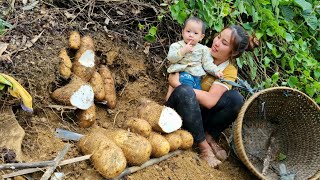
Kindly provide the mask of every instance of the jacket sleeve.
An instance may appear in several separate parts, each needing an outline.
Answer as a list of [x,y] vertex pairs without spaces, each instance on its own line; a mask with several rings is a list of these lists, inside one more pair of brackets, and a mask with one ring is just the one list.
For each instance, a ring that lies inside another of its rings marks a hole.
[[177,43],[174,43],[170,46],[169,51],[167,56],[167,60],[168,59],[170,63],[176,63],[182,59],[183,57],[180,52],[181,47],[182,46]]
[[206,72],[214,76],[215,76],[215,73],[219,71],[219,68],[213,63],[214,61],[212,57],[208,48],[206,48],[208,47],[204,48],[203,52],[202,61],[202,66]]

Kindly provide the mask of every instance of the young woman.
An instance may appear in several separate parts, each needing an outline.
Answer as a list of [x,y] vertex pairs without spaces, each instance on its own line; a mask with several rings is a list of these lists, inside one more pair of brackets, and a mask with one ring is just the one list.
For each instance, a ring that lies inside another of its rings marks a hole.
[[[171,86],[175,88],[171,95],[166,103],[167,106],[174,108],[183,119],[183,128],[192,133],[195,142],[199,148],[201,158],[208,162],[211,167],[216,167],[227,158],[226,151],[221,148],[215,141],[223,130],[227,128],[236,118],[239,111],[244,102],[243,98],[238,91],[231,90],[232,86],[226,83],[221,82],[213,76],[208,75],[202,79],[201,84],[202,90],[194,89],[190,86],[182,85],[179,81],[179,73],[170,74],[168,79]],[[247,33],[241,26],[233,25],[226,28],[214,38],[210,51],[216,65],[222,70],[224,80],[235,81],[237,77],[237,69],[233,66],[235,58],[240,56],[244,51],[253,49],[258,43],[254,38],[248,36]]]

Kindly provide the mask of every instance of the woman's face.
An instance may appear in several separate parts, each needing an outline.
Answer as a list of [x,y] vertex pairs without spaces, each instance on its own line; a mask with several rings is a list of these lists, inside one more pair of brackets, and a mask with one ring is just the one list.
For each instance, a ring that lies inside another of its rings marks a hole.
[[219,35],[214,38],[213,43],[211,49],[211,55],[213,56],[214,60],[220,62],[220,63],[224,62],[229,59],[230,59],[232,51],[231,36],[232,38],[232,30],[229,28],[225,29],[219,34]]

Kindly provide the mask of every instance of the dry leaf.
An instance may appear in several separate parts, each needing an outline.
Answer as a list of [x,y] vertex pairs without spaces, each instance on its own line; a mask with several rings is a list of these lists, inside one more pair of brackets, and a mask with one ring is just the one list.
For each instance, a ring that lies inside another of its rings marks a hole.
[[143,52],[148,55],[149,54],[150,44],[149,43],[145,43],[144,46],[145,48]]
[[20,45],[20,47],[24,47],[27,41],[27,36],[23,35],[22,38]]
[[107,36],[112,40],[115,38],[114,36],[110,35]]
[[124,16],[124,13],[120,11],[116,11],[117,14],[122,16],[123,14]]
[[5,52],[9,44],[8,43],[4,43],[0,42],[0,56]]
[[15,0],[11,0],[10,3],[11,8],[14,9],[15,4]]
[[135,15],[137,15],[141,13],[140,9],[132,9],[131,12]]
[[67,11],[65,11],[64,14],[67,18],[68,19],[74,19],[77,17],[75,15],[70,13]]
[[11,56],[10,55],[12,54],[4,54],[6,55],[1,55],[0,57],[0,61],[6,61],[8,63],[12,63]]
[[105,21],[103,22],[107,25],[108,25],[110,21],[110,18],[106,17]]
[[33,2],[29,5],[22,7],[22,10],[26,10],[24,11],[30,10],[34,8],[35,8],[35,7],[39,2],[40,1],[35,1]]
[[29,41],[28,40],[25,46],[28,48],[32,47],[35,42],[39,39],[44,31],[44,29],[40,34],[36,36],[32,39]]
[[108,29],[106,26],[103,26],[103,27],[106,33],[107,31],[107,34],[109,30]]

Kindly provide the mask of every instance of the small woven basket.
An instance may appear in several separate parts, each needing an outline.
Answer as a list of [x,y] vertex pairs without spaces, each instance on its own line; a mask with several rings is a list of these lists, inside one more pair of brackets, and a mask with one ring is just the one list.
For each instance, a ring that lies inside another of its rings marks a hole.
[[[320,178],[320,108],[314,101],[305,94],[297,90],[286,87],[277,87],[275,88],[269,88],[258,92],[252,95],[244,104],[233,126],[234,142],[235,152],[240,159],[254,175],[261,179],[280,179],[280,176],[293,174],[295,180],[316,179]],[[285,174],[279,168],[280,164],[286,167],[287,173]]]

